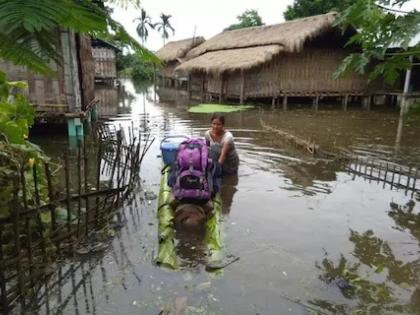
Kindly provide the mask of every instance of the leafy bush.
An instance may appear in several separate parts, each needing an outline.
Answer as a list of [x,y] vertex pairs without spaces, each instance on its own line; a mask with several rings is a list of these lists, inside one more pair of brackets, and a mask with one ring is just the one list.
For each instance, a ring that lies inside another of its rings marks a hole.
[[47,199],[47,186],[45,174],[40,162],[47,161],[48,159],[39,147],[27,141],[29,131],[29,127],[33,124],[35,115],[33,108],[22,93],[26,86],[23,82],[8,82],[4,73],[0,72],[0,187],[2,187],[0,194],[0,218],[10,214],[15,202],[19,203],[23,206],[23,197],[21,191],[15,199],[14,194],[22,172],[27,186],[26,197],[29,206],[35,206],[35,192],[33,174],[34,167],[37,173],[39,194],[41,203]]
[[129,77],[135,80],[149,80],[153,79],[153,73],[154,69],[152,64],[144,61],[143,59],[136,54],[127,54],[129,55],[117,54],[117,69],[120,75],[118,76]]

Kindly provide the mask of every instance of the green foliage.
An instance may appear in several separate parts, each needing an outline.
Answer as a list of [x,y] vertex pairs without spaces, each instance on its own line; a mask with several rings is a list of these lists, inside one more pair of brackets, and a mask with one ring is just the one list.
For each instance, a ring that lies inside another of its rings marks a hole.
[[264,25],[261,18],[258,13],[257,10],[251,9],[253,10],[245,10],[242,14],[237,16],[239,23],[233,24],[224,29],[224,31],[232,30],[250,27]]
[[[339,288],[341,293],[349,301],[339,304],[325,300],[316,299],[308,302],[332,314],[419,314],[420,310],[419,297],[420,292],[418,286],[420,279],[420,261],[416,259],[406,259],[412,253],[402,254],[399,249],[400,259],[395,255],[389,243],[379,238],[370,230],[363,233],[351,230],[349,240],[354,246],[351,259],[347,259],[343,254],[336,263],[327,257],[315,265],[320,271],[319,279],[330,285],[335,285]],[[395,224],[394,228],[402,232],[408,232],[413,239],[420,240],[420,214],[415,211],[415,202],[411,199],[407,204],[401,205],[391,202],[388,216],[393,219]],[[403,292],[407,295],[411,294],[411,298],[404,297]]]
[[109,33],[109,28],[123,41],[137,52],[141,57],[158,62],[157,58],[134,40],[124,29],[120,24],[111,18],[109,11],[105,10],[101,2],[90,0],[75,1],[71,0],[0,0],[0,58],[11,61],[16,64],[24,65],[37,72],[44,74],[51,74],[50,61],[60,63],[60,56],[57,39],[57,31],[60,27],[69,29],[77,33],[82,33],[105,39]]
[[86,33],[104,32],[107,28],[106,19],[106,12],[101,9],[90,1],[56,0],[16,0],[12,1],[4,0],[0,0],[0,58],[8,60],[21,65],[25,65],[36,71],[43,73],[52,73],[47,62],[51,60],[59,63],[59,56],[57,52],[57,29],[59,26],[70,29],[77,32]]
[[354,71],[361,74],[369,72],[369,79],[373,80],[378,77],[383,77],[387,82],[391,84],[395,82],[401,72],[410,66],[409,57],[420,57],[420,42],[409,45],[416,35],[420,33],[420,13],[415,10],[402,14],[398,14],[393,10],[387,9],[382,6],[392,6],[401,5],[409,0],[379,0],[375,1],[367,0],[357,0],[353,5],[343,11],[336,23],[344,29],[351,28],[357,30],[356,35],[352,36],[347,45],[356,45],[361,47],[361,51],[353,53],[346,58],[335,74],[335,78],[350,71]]
[[[0,194],[0,216],[7,216],[12,208],[13,204],[13,195],[16,188],[16,184],[20,179],[20,173],[23,170],[27,185],[27,200],[29,206],[35,205],[33,170],[35,167],[38,174],[40,198],[41,202],[47,198],[46,181],[45,175],[39,164],[40,161],[45,161],[48,159],[37,146],[26,140],[29,132],[29,127],[33,124],[35,115],[34,110],[25,97],[21,92],[27,86],[22,82],[8,82],[4,73],[0,71],[0,187],[2,187]],[[16,202],[23,202],[21,193],[17,198]]]
[[7,81],[5,74],[0,72],[0,135],[3,141],[7,141],[8,143],[19,144],[23,144],[28,135],[30,125],[32,125],[34,121],[34,112],[33,107],[29,104],[24,95],[18,92],[19,89],[25,88],[25,84],[22,82],[11,83]]
[[165,45],[165,41],[169,38],[169,34],[168,30],[171,30],[173,35],[175,34],[175,30],[170,23],[169,19],[173,16],[169,15],[167,15],[163,13],[160,16],[160,20],[158,23],[154,24],[158,31],[162,33],[163,45]]
[[136,54],[128,54],[124,55],[119,53],[117,56],[117,71],[119,72],[119,76],[125,77],[129,77],[135,80],[142,81],[149,80],[153,79],[154,71],[153,64],[145,61]]
[[122,25],[118,22],[109,17],[108,18],[108,24],[112,34],[106,33],[102,33],[101,36],[97,36],[100,38],[104,37],[105,38],[111,38],[110,42],[113,43],[116,41],[119,43],[119,47],[126,47],[132,49],[138,57],[143,59],[146,62],[150,62],[156,64],[161,64],[160,59],[151,52],[138,43],[134,38],[130,36]]
[[299,18],[327,13],[331,11],[335,11],[340,12],[347,8],[356,2],[356,0],[300,0],[295,0],[292,5],[288,5],[286,11],[282,14],[286,20],[293,20]]

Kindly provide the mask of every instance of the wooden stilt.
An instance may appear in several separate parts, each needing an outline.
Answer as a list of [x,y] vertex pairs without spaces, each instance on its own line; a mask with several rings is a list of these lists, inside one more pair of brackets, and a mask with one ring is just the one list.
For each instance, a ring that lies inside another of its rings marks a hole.
[[342,99],[342,107],[345,112],[346,110],[347,112],[348,108],[349,95],[345,95]]
[[192,90],[191,81],[191,75],[188,75],[188,80],[187,84],[188,92],[188,99],[191,99]]
[[272,100],[272,109],[275,109],[276,99],[273,95]]
[[288,97],[289,96],[285,95],[283,97],[282,103],[282,107],[284,111],[287,111],[288,107]]
[[204,89],[205,79],[205,75],[203,72],[201,79],[200,93],[201,95],[201,102],[204,102]]
[[363,109],[368,110],[366,111],[370,111],[371,109],[371,97],[370,95],[368,96],[363,96],[362,99],[362,105]]
[[221,78],[221,82],[219,94],[219,103],[222,103],[223,99],[224,82],[224,80],[223,75]]
[[313,100],[313,104],[312,108],[317,111],[319,108],[319,96],[317,95]]
[[241,79],[240,96],[240,104],[243,104],[244,102],[244,98],[245,82],[245,75],[243,71],[241,71]]

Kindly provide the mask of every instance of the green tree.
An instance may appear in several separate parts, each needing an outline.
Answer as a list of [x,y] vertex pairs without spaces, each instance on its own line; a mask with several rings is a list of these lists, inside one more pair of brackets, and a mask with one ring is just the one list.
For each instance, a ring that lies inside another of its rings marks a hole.
[[136,18],[132,21],[134,22],[138,20],[139,22],[136,28],[137,33],[140,38],[141,38],[143,46],[147,39],[147,38],[149,34],[149,28],[154,30],[155,26],[150,17],[142,7],[141,12],[140,18]]
[[315,0],[317,1],[309,0],[294,0],[293,5],[288,5],[286,11],[282,14],[286,20],[291,20],[299,18],[327,13],[331,11],[335,11],[340,12],[344,10],[357,1],[355,0]]
[[411,66],[410,58],[420,58],[420,41],[415,39],[420,32],[420,14],[416,9],[406,12],[394,8],[399,7],[410,0],[357,0],[354,4],[343,11],[336,23],[344,29],[351,28],[358,31],[352,36],[347,44],[355,44],[361,47],[361,51],[350,54],[344,61],[335,74],[336,77],[349,71],[355,71],[361,74],[368,72],[371,80],[380,77],[384,77],[387,82],[392,83],[396,80],[401,72]]
[[156,23],[155,26],[156,26],[158,31],[162,33],[163,45],[165,45],[165,41],[169,38],[169,35],[168,30],[172,30],[173,35],[175,32],[175,30],[170,23],[169,19],[173,16],[169,15],[167,15],[163,13],[160,16],[160,22]]
[[224,31],[232,30],[250,27],[264,25],[261,18],[258,13],[257,10],[251,9],[253,10],[245,10],[242,14],[237,16],[239,23],[233,24],[224,29]]

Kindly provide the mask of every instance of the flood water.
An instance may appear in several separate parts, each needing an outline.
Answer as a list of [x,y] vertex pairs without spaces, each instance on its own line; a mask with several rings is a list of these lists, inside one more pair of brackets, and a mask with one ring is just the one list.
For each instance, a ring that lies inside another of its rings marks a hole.
[[[240,158],[239,177],[224,180],[222,189],[223,211],[222,225],[224,252],[241,258],[219,273],[208,273],[203,264],[203,253],[194,239],[177,241],[177,255],[181,263],[178,270],[170,270],[154,265],[153,260],[158,244],[157,200],[144,199],[144,191],[159,193],[161,163],[159,145],[165,135],[176,134],[202,136],[209,127],[209,115],[187,113],[188,105],[181,92],[162,91],[155,95],[152,87],[135,86],[129,81],[124,81],[125,93],[113,89],[97,92],[104,96],[101,111],[111,125],[126,127],[133,123],[136,128],[148,127],[155,140],[142,165],[141,174],[143,181],[133,201],[122,209],[125,224],[116,234],[107,250],[90,257],[75,257],[57,265],[55,273],[46,284],[47,294],[40,294],[31,307],[43,314],[279,314],[420,314],[420,197],[415,190],[420,188],[414,179],[405,187],[383,181],[375,168],[364,166],[370,161],[385,167],[388,163],[390,170],[384,178],[403,184],[408,178],[391,172],[396,167],[417,168],[420,162],[420,123],[410,120],[404,125],[401,145],[395,146],[399,110],[375,108],[370,112],[351,106],[348,112],[341,111],[339,106],[320,106],[318,113],[305,106],[291,105],[288,112],[262,105],[250,111],[226,114],[226,128],[233,133]],[[315,157],[262,126],[261,122],[304,139],[311,139],[327,152],[346,152],[352,159],[337,160]],[[60,136],[53,138],[40,137],[35,139],[50,155],[62,154],[58,148],[68,141]]]

